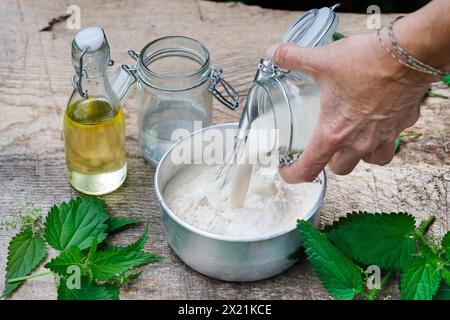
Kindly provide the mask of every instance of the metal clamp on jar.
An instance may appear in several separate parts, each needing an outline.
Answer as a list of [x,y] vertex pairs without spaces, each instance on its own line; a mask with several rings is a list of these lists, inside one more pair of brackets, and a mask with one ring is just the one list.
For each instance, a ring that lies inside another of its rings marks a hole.
[[[212,117],[213,95],[224,105],[233,110],[238,107],[238,93],[221,77],[222,71],[219,67],[210,67],[210,54],[206,47],[198,41],[184,36],[167,36],[148,43],[139,53],[131,50],[127,52],[136,62],[132,68],[124,64],[112,77],[113,87],[121,100],[125,99],[136,83],[138,92],[139,114],[139,144],[143,155],[152,165],[156,166],[164,153],[179,139],[196,130],[210,125]],[[221,86],[220,90],[216,89],[217,84]]]
[[[279,152],[281,165],[289,164],[296,160],[303,150],[312,134],[320,112],[320,96],[318,87],[311,78],[301,73],[282,69],[277,66],[267,59],[261,59],[255,76],[253,85],[249,91],[248,98],[239,123],[239,127],[236,137],[236,146],[238,150],[246,139],[252,122],[257,118],[268,113],[272,119],[274,128],[279,130]],[[329,8],[313,9],[304,14],[288,31],[283,38],[283,43],[293,43],[305,47],[313,47],[328,44],[337,27],[339,19],[333,10],[339,5]]]

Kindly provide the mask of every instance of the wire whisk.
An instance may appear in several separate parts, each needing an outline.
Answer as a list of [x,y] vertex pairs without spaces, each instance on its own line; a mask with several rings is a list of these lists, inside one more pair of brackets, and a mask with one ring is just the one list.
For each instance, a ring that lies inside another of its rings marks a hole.
[[220,182],[221,187],[228,181],[228,177],[230,173],[232,168],[237,164],[245,146],[246,140],[236,136],[234,145],[233,150],[226,155],[225,160],[222,164],[217,167],[216,173],[215,180]]

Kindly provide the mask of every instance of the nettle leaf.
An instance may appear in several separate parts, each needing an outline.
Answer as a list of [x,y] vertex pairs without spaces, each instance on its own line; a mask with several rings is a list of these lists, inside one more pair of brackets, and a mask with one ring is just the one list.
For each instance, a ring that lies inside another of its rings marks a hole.
[[[70,289],[63,283],[58,292],[62,299],[80,299],[87,298],[91,299],[95,298],[97,294],[104,298],[105,290],[112,299],[118,299],[120,286],[128,287],[128,283],[138,278],[140,272],[126,276],[125,272],[138,266],[163,260],[162,258],[151,253],[143,252],[142,250],[148,238],[147,232],[144,232],[142,236],[134,243],[126,247],[110,247],[104,250],[97,251],[97,246],[94,240],[91,249],[83,251],[76,247],[72,247],[64,251],[57,257],[51,260],[45,267],[62,276],[61,281],[66,281],[73,272],[72,268],[69,273],[68,267],[79,266],[81,275],[85,280],[81,288],[77,289]],[[109,281],[102,286],[96,285],[94,279],[102,281]]]
[[302,240],[303,245],[309,261],[314,271],[330,294],[336,299],[349,300],[353,299],[355,295],[362,292],[362,275],[360,269],[350,260],[336,249],[326,236],[307,222],[303,221],[298,221],[298,227]]
[[72,266],[78,266],[81,270],[84,269],[83,262],[84,259],[81,250],[77,247],[71,247],[65,251],[45,265],[45,268],[51,269],[51,271],[60,275],[67,275],[68,268]]
[[438,289],[441,281],[441,275],[439,269],[439,265],[437,259],[428,259],[423,256],[416,256],[411,259],[406,266],[401,276],[400,288],[401,290],[401,298],[404,300],[431,300]]
[[450,231],[446,233],[441,242],[441,244],[445,251],[446,257],[449,261],[450,259]]
[[61,278],[57,293],[58,300],[113,300],[118,299],[118,289],[114,289],[112,286],[102,285],[97,284],[93,282],[88,281],[87,277],[83,277],[80,282],[80,288],[69,288],[68,284],[66,279]]
[[332,36],[332,40],[335,41],[337,41],[344,38],[346,36],[341,33],[335,32]]
[[401,140],[400,137],[397,137],[394,142],[395,148],[395,153],[397,153],[400,149],[401,144]]
[[120,287],[125,289],[127,291],[129,290],[130,284],[137,280],[140,276],[142,274],[142,270],[138,272],[129,274],[123,273],[122,273],[108,281],[107,283],[118,288]]
[[120,298],[120,289],[118,285],[113,284],[109,283],[105,283],[104,285],[111,295],[112,300],[119,300]]
[[140,239],[134,243],[126,247],[111,247],[105,250],[95,252],[87,263],[88,268],[91,270],[94,278],[100,280],[108,280],[122,273],[134,268],[145,264],[157,262],[162,260],[163,258],[152,253],[143,252],[142,250],[144,245],[147,240],[148,236],[147,232],[144,232]]
[[107,236],[106,231],[108,227],[106,223],[109,217],[106,205],[104,201],[88,196],[81,196],[71,200],[67,203],[63,202],[59,207],[55,206],[52,207],[47,217],[44,232],[48,244],[57,250],[62,251],[73,246],[75,246],[83,250],[91,246],[92,242],[95,240],[99,243],[106,239]]
[[8,247],[8,252],[5,282],[5,287],[2,295],[6,296],[12,293],[22,282],[9,283],[9,280],[29,275],[39,264],[46,256],[47,253],[45,241],[42,237],[36,234],[35,235],[31,229],[27,229],[22,231],[12,238]]
[[441,274],[443,279],[446,283],[446,284],[450,286],[450,272],[449,270],[444,268],[444,269],[441,270]]
[[443,283],[439,288],[439,289],[436,293],[433,298],[433,300],[450,300],[450,285]]
[[325,229],[326,236],[346,255],[359,263],[366,265],[377,265],[383,269],[395,269],[399,270],[403,268],[410,258],[410,256],[416,252],[416,244],[414,238],[410,236],[415,230],[415,221],[414,217],[406,213],[383,213],[372,214],[365,212],[354,212],[340,219]]
[[108,227],[107,232],[110,233],[114,232],[127,226],[133,225],[139,223],[140,221],[139,219],[130,217],[112,217],[108,219],[107,223]]
[[440,79],[449,86],[450,86],[450,74],[448,74],[444,76]]

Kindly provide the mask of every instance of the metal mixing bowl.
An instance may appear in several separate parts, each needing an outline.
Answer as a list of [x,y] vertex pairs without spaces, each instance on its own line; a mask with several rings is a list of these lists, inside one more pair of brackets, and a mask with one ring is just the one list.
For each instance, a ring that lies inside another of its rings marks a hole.
[[[301,242],[295,224],[289,229],[268,236],[238,239],[206,232],[191,226],[179,218],[175,214],[167,205],[163,197],[164,188],[172,177],[187,164],[174,164],[171,153],[196,135],[213,128],[225,132],[226,129],[237,129],[237,123],[228,123],[208,127],[194,133],[173,145],[161,159],[156,170],[155,179],[155,191],[161,207],[161,218],[167,240],[174,251],[188,266],[201,273],[210,277],[227,281],[255,281],[271,277],[285,271],[297,261],[288,257],[299,248]],[[318,177],[321,184],[321,190],[318,199],[309,212],[303,218],[317,226],[320,208],[325,196],[326,186],[326,176],[323,170]]]

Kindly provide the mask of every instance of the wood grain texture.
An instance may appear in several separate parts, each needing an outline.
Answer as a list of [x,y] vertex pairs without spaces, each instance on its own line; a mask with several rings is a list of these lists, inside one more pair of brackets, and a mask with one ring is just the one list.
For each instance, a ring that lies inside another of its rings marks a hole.
[[[69,4],[78,4],[81,8],[82,26],[99,25],[105,29],[111,48],[113,57],[117,63],[130,63],[126,51],[130,49],[139,50],[149,41],[163,35],[180,34],[191,36],[205,43],[211,53],[214,64],[222,66],[227,79],[244,95],[251,83],[259,59],[270,45],[278,41],[289,26],[301,13],[269,10],[232,3],[221,4],[203,1],[169,0],[103,1],[21,1],[3,0],[0,20],[0,180],[9,186],[17,196],[36,202],[46,212],[52,204],[68,199],[77,194],[66,181],[62,134],[62,118],[67,101],[72,89],[70,79],[73,72],[70,61],[70,43],[76,31],[67,29],[64,23],[56,24],[51,32],[37,32],[54,17],[62,15]],[[141,158],[137,143],[137,99],[132,95],[125,105],[127,128],[127,148],[129,159],[129,175],[123,187],[113,194],[104,196],[113,214],[141,217],[145,222],[138,227],[128,229],[112,238],[112,243],[125,244],[135,240],[146,226],[149,230],[150,238],[146,248],[166,257],[164,262],[143,268],[142,278],[129,291],[122,294],[122,299],[159,299],[163,298],[212,299],[327,299],[328,295],[312,272],[304,258],[295,266],[281,275],[265,281],[241,284],[218,281],[200,275],[183,264],[170,249],[164,238],[153,186],[154,169]],[[421,220],[433,212],[438,218],[431,230],[438,238],[450,229],[448,208],[450,175],[449,139],[450,103],[446,100],[431,98],[424,102],[421,118],[414,128],[424,134],[416,140],[405,139],[400,153],[390,165],[382,167],[361,164],[351,175],[344,177],[330,175],[329,187],[321,218],[322,226],[351,210],[384,211],[408,211]],[[12,297],[19,299],[40,299],[55,298],[55,287],[52,278],[40,278],[27,283]],[[361,32],[367,32],[364,15],[342,14],[339,31],[348,35]],[[3,189],[0,193],[0,221],[7,219],[7,214],[18,212],[19,206]],[[1,232],[0,237],[0,288],[3,287],[7,248],[12,232]],[[214,122],[238,121],[240,112],[230,111],[215,103]],[[390,287],[388,291],[394,298],[398,296],[396,287]],[[449,95],[449,90],[437,88],[437,92]],[[383,16],[384,21],[390,20],[390,16]]]

